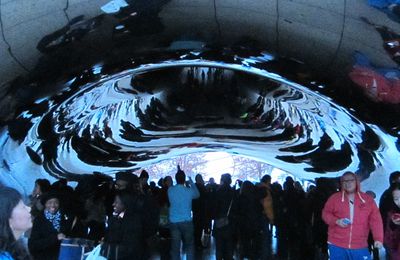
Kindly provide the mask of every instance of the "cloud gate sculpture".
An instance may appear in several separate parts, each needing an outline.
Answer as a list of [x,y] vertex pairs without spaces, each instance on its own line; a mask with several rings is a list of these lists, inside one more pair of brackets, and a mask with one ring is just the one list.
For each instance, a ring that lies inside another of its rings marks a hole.
[[369,189],[379,192],[386,187],[389,173],[400,169],[399,153],[400,77],[400,17],[399,6],[364,0],[291,0],[218,1],[214,0],[59,0],[55,1],[3,0],[0,4],[1,37],[0,44],[1,123],[0,182],[29,192],[36,178],[66,177],[71,178],[96,171],[111,175],[120,170],[141,168],[171,157],[197,152],[221,151],[256,158],[305,179],[320,177],[336,177],[349,170],[358,173]]

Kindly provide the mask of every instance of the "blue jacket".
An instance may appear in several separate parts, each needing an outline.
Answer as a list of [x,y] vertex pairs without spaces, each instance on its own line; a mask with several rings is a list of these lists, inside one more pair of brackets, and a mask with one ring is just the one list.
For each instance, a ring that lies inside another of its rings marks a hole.
[[14,260],[11,255],[7,252],[0,252],[0,260]]
[[170,202],[169,215],[169,219],[171,223],[176,223],[181,222],[192,221],[192,216],[191,212],[192,208],[192,200],[198,198],[200,195],[198,190],[196,186],[191,182],[189,187],[179,184],[173,186],[168,189],[168,197]]

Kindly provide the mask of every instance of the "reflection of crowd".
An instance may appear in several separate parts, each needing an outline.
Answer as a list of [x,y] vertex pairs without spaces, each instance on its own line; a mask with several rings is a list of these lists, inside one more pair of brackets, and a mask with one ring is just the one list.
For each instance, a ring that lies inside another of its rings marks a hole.
[[376,8],[382,11],[387,14],[389,18],[396,22],[400,22],[400,1],[398,0],[368,0],[368,4],[371,6]]
[[349,73],[349,76],[352,81],[359,86],[362,91],[372,100],[375,102],[380,102],[390,104],[400,104],[400,71],[396,68],[383,68],[377,67],[370,63],[369,59],[363,54],[355,51],[354,55],[355,63]]
[[[216,249],[216,259],[328,259],[328,250],[331,259],[371,259],[371,251],[384,245],[389,259],[400,259],[400,172],[393,172],[390,177],[391,187],[381,196],[380,213],[373,199],[373,194],[361,192],[357,176],[349,171],[340,178],[340,191],[337,191],[336,179],[318,178],[315,184],[305,192],[300,184],[288,176],[282,187],[279,183],[271,183],[271,177],[265,174],[257,185],[249,181],[237,181],[233,186],[231,174],[222,174],[220,185],[216,184],[212,178],[206,184],[200,174],[196,175],[194,183],[180,168],[175,175],[175,186],[170,175],[158,181],[158,187],[154,182],[148,183],[149,175],[144,169],[139,176],[128,172],[118,172],[114,181],[110,178],[98,173],[82,177],[75,189],[71,188],[66,180],[60,180],[52,184],[44,179],[37,179],[31,198],[33,225],[30,221],[29,209],[22,203],[21,197],[14,189],[0,187],[0,226],[0,259],[58,259],[61,243],[67,238],[82,238],[101,243],[101,254],[108,259],[149,259],[155,251],[163,259],[181,259],[184,254],[189,260],[202,257],[204,249],[210,246],[209,239],[213,237]],[[18,239],[32,225],[27,250]],[[272,241],[275,236],[277,244],[273,248]],[[375,260],[379,254],[374,254]]]

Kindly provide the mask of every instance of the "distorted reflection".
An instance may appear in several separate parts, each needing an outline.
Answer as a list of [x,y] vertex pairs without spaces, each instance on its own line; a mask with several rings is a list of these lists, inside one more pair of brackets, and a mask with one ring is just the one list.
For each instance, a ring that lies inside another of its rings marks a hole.
[[[19,142],[30,159],[37,165],[43,165],[42,171],[54,176],[72,176],[97,171],[100,166],[104,173],[112,174],[117,170],[135,169],[163,159],[196,151],[208,151],[218,147],[229,152],[264,158],[277,164],[283,169],[311,179],[322,173],[333,176],[338,172],[350,169],[356,172],[363,178],[367,178],[376,168],[376,163],[385,164],[383,160],[388,152],[393,156],[393,151],[383,132],[374,126],[367,125],[327,98],[264,69],[270,66],[279,67],[281,62],[268,54],[229,57],[225,53],[226,62],[206,60],[212,52],[177,54],[174,59],[163,62],[137,64],[136,68],[123,71],[114,75],[106,75],[107,67],[99,64],[68,81],[63,87],[63,91],[48,98],[39,100],[10,124],[8,131],[10,138],[3,134],[3,162],[9,166],[10,150],[14,142]],[[359,60],[365,57],[358,53]],[[93,79],[86,84],[88,78]],[[394,98],[394,94],[386,96]]]

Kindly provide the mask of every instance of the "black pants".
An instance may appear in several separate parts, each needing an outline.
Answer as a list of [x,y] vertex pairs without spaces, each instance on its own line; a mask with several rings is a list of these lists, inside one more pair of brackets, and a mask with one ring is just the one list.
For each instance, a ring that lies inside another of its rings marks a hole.
[[234,247],[233,238],[233,232],[232,232],[230,227],[228,226],[229,227],[224,227],[220,229],[214,230],[214,235],[216,247],[216,259],[219,260],[233,260]]

